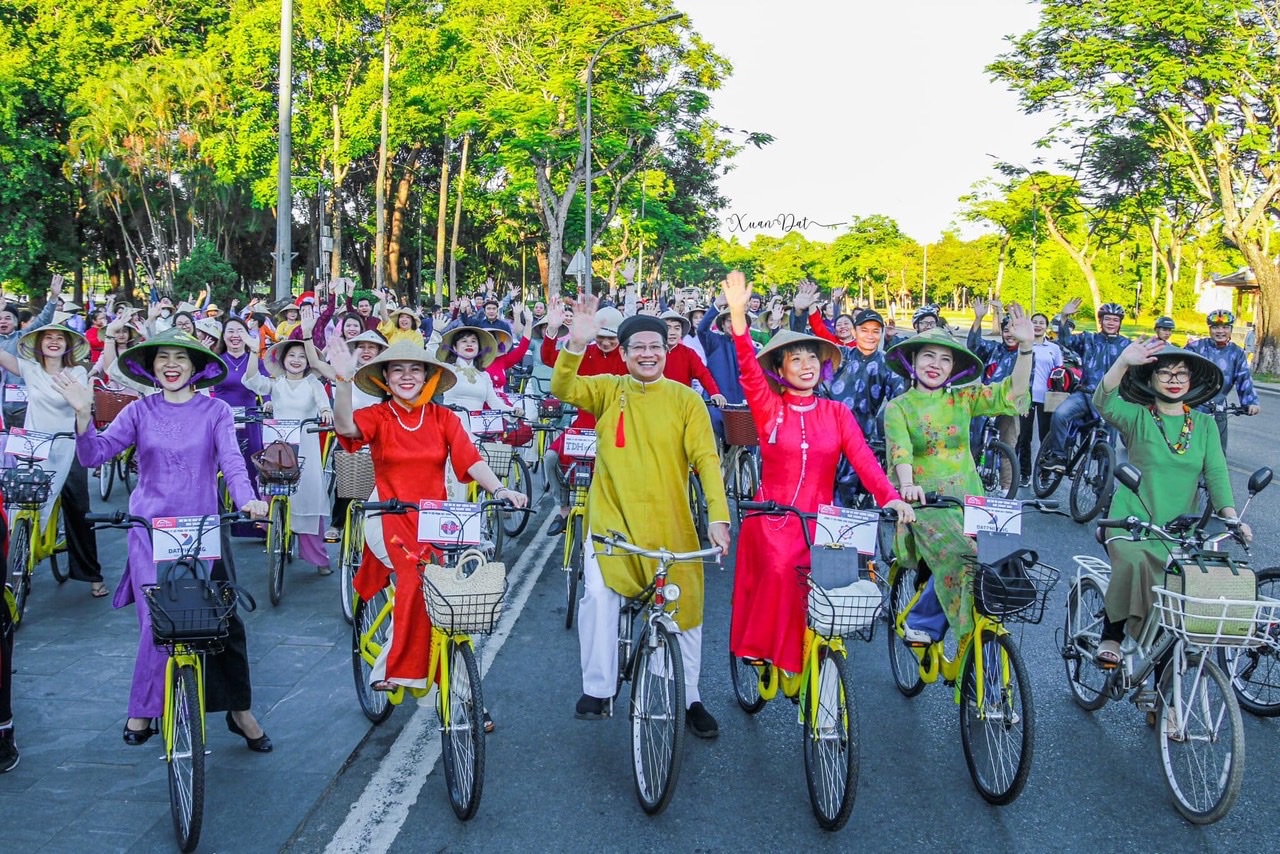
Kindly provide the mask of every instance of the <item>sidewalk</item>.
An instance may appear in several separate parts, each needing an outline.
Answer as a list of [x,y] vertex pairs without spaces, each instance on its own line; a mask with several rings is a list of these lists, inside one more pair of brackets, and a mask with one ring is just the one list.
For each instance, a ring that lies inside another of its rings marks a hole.
[[[15,636],[14,714],[20,766],[0,778],[0,820],[7,850],[29,852],[174,851],[175,845],[169,812],[166,766],[159,736],[140,747],[125,746],[121,736],[138,636],[134,609],[112,610],[109,599],[92,600],[87,583],[56,584],[45,563],[37,571],[23,626]],[[274,609],[268,600],[261,546],[238,540],[235,550],[241,581],[258,600],[258,611],[245,615],[254,689],[253,710],[275,745],[272,754],[255,754],[227,731],[221,712],[207,719],[207,791],[200,851],[280,850],[367,734],[370,726],[356,703],[352,684],[349,628],[341,617],[338,573],[321,578],[312,567],[296,562],[287,568],[283,603]],[[116,589],[125,552],[123,531],[100,533],[99,544],[108,584]],[[108,504],[124,508],[122,490]]]

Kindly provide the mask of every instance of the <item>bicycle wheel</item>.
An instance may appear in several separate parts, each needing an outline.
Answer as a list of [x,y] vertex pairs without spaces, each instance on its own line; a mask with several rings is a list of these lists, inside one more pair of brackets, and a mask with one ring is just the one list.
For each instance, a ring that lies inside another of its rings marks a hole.
[[755,714],[763,708],[767,701],[760,695],[760,673],[758,666],[746,663],[744,659],[735,656],[730,652],[730,675],[735,697],[741,708],[748,714]]
[[273,606],[278,606],[283,595],[285,553],[287,549],[285,530],[285,508],[282,500],[273,500],[270,504],[266,545],[269,597]]
[[1068,593],[1064,643],[1071,643],[1072,653],[1064,658],[1068,684],[1073,700],[1085,711],[1095,711],[1107,703],[1105,688],[1108,679],[1107,672],[1095,665],[1092,658],[1101,640],[1101,633],[1105,616],[1104,592],[1093,578],[1085,577]]
[[470,642],[450,639],[449,647],[448,723],[442,722],[441,734],[444,774],[450,802],[458,818],[464,821],[471,819],[478,809],[483,788],[485,755],[484,713],[479,670]]
[[[524,459],[517,454],[513,457],[511,469],[507,477],[503,479],[503,485],[512,491],[525,495],[529,507],[533,506],[532,481],[532,476]],[[524,532],[531,514],[518,512],[502,514],[504,533],[509,537],[516,537]]]
[[1008,635],[985,629],[982,634],[983,673],[978,675],[975,661],[976,639],[966,655],[960,698],[960,726],[965,758],[975,786],[984,799],[995,805],[1009,804],[1017,798],[1025,786],[1031,767],[1034,749],[1035,715],[1030,683],[1020,651]]
[[112,459],[100,465],[97,470],[98,490],[100,498],[104,501],[109,499],[114,481],[115,475],[115,461]]
[[1032,486],[1035,496],[1040,499],[1049,498],[1058,488],[1063,478],[1063,471],[1046,471],[1043,466],[1048,449],[1048,442],[1042,442],[1033,466]]
[[888,640],[890,665],[895,684],[900,692],[907,697],[914,697],[923,690],[924,683],[920,675],[919,660],[898,632],[898,620],[915,594],[917,577],[916,570],[900,568],[891,586],[888,602],[889,627],[885,634]]
[[10,535],[8,562],[7,571],[15,602],[14,625],[16,629],[21,626],[31,587],[31,574],[28,567],[30,561],[32,528],[30,519],[20,518],[15,523]]
[[[1254,648],[1219,647],[1218,652],[1219,666],[1231,680],[1233,690],[1241,707],[1255,715],[1263,717],[1274,717],[1280,714],[1280,655],[1276,654],[1280,642],[1280,624],[1272,623],[1266,628],[1270,641]],[[1280,600],[1280,565],[1257,571],[1256,578],[1258,596]]]
[[205,743],[197,673],[192,665],[175,666],[172,694],[168,697],[165,714],[172,737],[172,753],[168,758],[168,775],[171,813],[175,834],[181,851],[190,852],[197,847],[202,822],[205,787]]
[[[1244,773],[1245,745],[1241,713],[1227,678],[1215,664],[1205,659],[1201,670],[1190,663],[1181,674],[1175,662],[1169,663],[1161,680],[1159,718],[1157,729],[1163,771],[1176,808],[1188,820],[1197,824],[1210,824],[1224,817],[1231,809],[1239,794]],[[1167,723],[1174,708],[1179,709],[1176,734],[1171,734]]]
[[700,542],[705,541],[708,533],[708,525],[706,501],[705,494],[699,478],[691,473],[689,477],[689,500],[690,510],[698,537]]
[[50,568],[53,576],[59,584],[65,583],[69,577],[69,558],[63,558],[60,563],[59,554],[65,554],[67,550],[65,527],[65,518],[61,510],[62,505],[58,504],[58,523],[54,548],[49,557]]
[[567,565],[564,569],[566,585],[566,606],[565,629],[573,629],[578,603],[578,588],[583,576],[585,547],[583,540],[584,535],[583,524],[584,516],[575,513],[571,520],[571,525],[568,532],[572,538],[567,546],[569,559]]
[[375,691],[370,687],[373,663],[388,640],[392,621],[388,618],[375,626],[375,622],[390,598],[390,588],[384,588],[367,601],[361,600],[355,603],[352,627],[352,655],[353,673],[358,701],[364,714],[373,724],[381,724],[389,717],[394,708],[390,702],[388,693]]
[[348,624],[352,623],[355,599],[354,578],[362,559],[364,542],[363,525],[363,513],[352,510],[348,516],[348,521],[343,531],[340,547],[340,592],[343,617]]
[[758,457],[745,448],[738,454],[735,473],[736,481],[735,492],[739,500],[752,500],[759,489],[759,478]]
[[1020,466],[1016,455],[1011,447],[1003,442],[995,441],[986,448],[981,458],[981,463],[977,468],[986,496],[1016,499],[1019,486]]
[[683,660],[676,635],[664,624],[650,624],[640,638],[633,668],[630,717],[633,772],[637,796],[644,811],[652,815],[662,812],[671,800],[679,774],[685,726],[685,693]]
[[848,820],[856,796],[859,767],[859,745],[858,724],[852,689],[852,676],[844,653],[824,647],[819,653],[817,687],[810,686],[805,695],[803,711],[804,761],[809,794],[815,816],[823,829],[833,831],[841,829]]
[[1089,522],[1098,515],[1108,502],[1112,491],[1115,462],[1114,452],[1111,447],[1100,442],[1090,448],[1087,458],[1082,461],[1073,478],[1070,493],[1070,511],[1073,519],[1080,524]]

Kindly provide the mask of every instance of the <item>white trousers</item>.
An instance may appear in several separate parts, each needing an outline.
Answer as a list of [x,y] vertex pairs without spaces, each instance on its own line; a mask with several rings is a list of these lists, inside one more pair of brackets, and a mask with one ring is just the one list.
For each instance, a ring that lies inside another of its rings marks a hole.
[[[588,532],[584,563],[584,587],[577,618],[584,694],[598,698],[613,698],[617,689],[618,667],[618,621],[625,599],[606,585],[600,570]],[[683,663],[687,706],[701,700],[698,685],[700,673],[702,626],[679,632],[678,637]]]

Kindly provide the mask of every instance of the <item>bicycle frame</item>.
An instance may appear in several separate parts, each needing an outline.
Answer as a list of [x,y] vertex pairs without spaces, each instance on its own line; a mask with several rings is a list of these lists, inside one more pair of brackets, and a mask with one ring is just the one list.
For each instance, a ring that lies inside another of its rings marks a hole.
[[[974,622],[973,632],[957,640],[957,650],[954,658],[946,657],[943,640],[927,644],[908,644],[909,648],[920,662],[920,674],[922,681],[928,684],[936,682],[940,676],[946,684],[958,686],[964,674],[962,667],[970,644],[975,635],[981,637],[984,630],[999,635],[1010,634],[1002,623],[975,610],[971,611]],[[917,589],[905,608],[898,614],[893,628],[901,637],[904,633],[907,616],[917,603],[925,588]],[[974,664],[977,676],[981,677],[985,672],[983,645],[979,644],[975,649]],[[896,560],[890,570],[890,585],[895,581],[901,569]],[[977,686],[979,701],[983,699],[985,680],[978,679]],[[1009,676],[1007,659],[1002,664],[1002,680],[1007,681]],[[959,702],[958,687],[955,701]]]
[[[203,656],[189,647],[181,644],[174,646],[167,659],[165,670],[164,695],[167,698],[173,696],[175,675],[178,669],[184,666],[191,666],[196,674],[199,700],[199,719],[203,744],[205,733],[205,681],[202,664]],[[170,705],[166,702],[161,720],[161,733],[164,740],[166,762],[172,762],[174,757],[175,741],[175,721],[168,715]]]

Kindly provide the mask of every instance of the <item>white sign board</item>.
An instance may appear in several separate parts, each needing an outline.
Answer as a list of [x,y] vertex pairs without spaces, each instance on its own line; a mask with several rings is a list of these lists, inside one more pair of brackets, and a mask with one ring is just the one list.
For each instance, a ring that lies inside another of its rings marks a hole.
[[1022,507],[1019,501],[967,494],[964,499],[964,533],[975,537],[978,531],[1000,532],[1010,534],[1020,534],[1022,526]]
[[32,460],[46,460],[48,456],[53,434],[15,427],[9,431],[4,448],[5,453]]
[[828,505],[819,505],[814,535],[814,545],[829,545],[833,544],[855,549],[861,554],[870,555],[875,552],[877,527],[880,519],[878,512],[852,509]]
[[182,517],[157,517],[152,520],[153,562],[176,560],[193,554],[200,559],[217,559],[221,557],[220,548],[221,541],[218,518],[214,516],[186,516]]
[[596,458],[597,450],[597,436],[594,430],[579,428],[568,428],[564,435],[564,456],[582,459]]
[[468,413],[469,421],[469,430],[473,435],[488,434],[500,434],[505,432],[503,412],[499,410],[485,410]]
[[481,543],[481,526],[480,505],[472,503],[429,500],[419,501],[418,526],[418,541],[423,542],[454,545],[472,545]]

